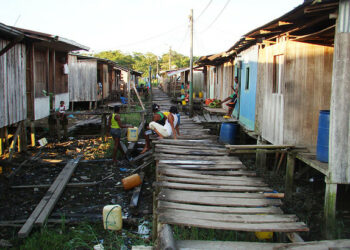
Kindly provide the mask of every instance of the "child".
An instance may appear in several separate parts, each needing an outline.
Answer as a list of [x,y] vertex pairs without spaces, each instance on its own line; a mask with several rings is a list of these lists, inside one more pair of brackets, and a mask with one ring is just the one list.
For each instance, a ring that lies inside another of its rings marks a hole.
[[67,130],[68,120],[65,114],[66,108],[64,101],[60,101],[60,104],[58,112],[58,118],[63,130],[64,130],[64,138],[67,138]]
[[234,92],[228,97],[219,103],[220,104],[224,103],[230,100],[230,102],[226,104],[228,107],[228,113],[223,117],[226,119],[232,118],[231,117],[231,116],[237,102],[238,94],[238,88],[239,86],[238,81],[238,77],[235,77],[235,81],[236,85],[234,88],[234,86],[230,87],[232,88]]
[[[107,136],[111,135],[114,141],[114,145],[112,157],[113,159],[113,164],[115,165],[117,164],[117,160],[116,158],[118,149],[122,146],[120,146],[121,128],[130,128],[133,126],[127,126],[122,124],[120,118],[119,111],[120,113],[120,107],[118,106],[114,106],[114,113],[110,116],[108,124]],[[121,149],[122,154],[124,154],[124,153]]]

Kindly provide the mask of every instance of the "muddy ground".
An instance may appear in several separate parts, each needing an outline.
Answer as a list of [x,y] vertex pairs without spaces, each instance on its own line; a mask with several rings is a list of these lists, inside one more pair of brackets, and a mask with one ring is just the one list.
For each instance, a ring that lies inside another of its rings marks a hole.
[[[68,183],[99,182],[95,185],[82,187],[66,187],[61,197],[58,201],[49,219],[76,221],[102,222],[102,210],[105,205],[118,204],[122,207],[123,217],[129,219],[125,226],[137,231],[138,221],[145,220],[152,221],[152,186],[154,171],[152,164],[144,169],[145,173],[138,206],[132,209],[129,208],[131,198],[133,190],[124,191],[120,180],[130,175],[133,169],[143,162],[139,162],[132,165],[125,158],[120,156],[120,160],[116,166],[112,164],[111,159],[103,159],[110,150],[110,145],[104,142],[101,137],[93,136],[100,132],[100,125],[90,124],[81,126],[70,132],[68,138],[59,142],[45,134],[46,129],[41,130],[43,136],[47,137],[49,142],[45,147],[38,147],[32,148],[25,154],[16,154],[13,163],[20,163],[34,155],[40,153],[40,160],[36,162],[30,161],[10,180],[5,176],[17,168],[10,165],[3,164],[3,172],[0,176],[0,222],[11,221],[20,221],[18,225],[23,224],[46,193],[48,187],[40,188],[36,187],[24,188],[13,188],[20,185],[33,185],[52,184],[68,160],[83,154],[82,158]],[[0,227],[0,239],[11,239],[19,231],[20,227]],[[138,156],[137,149],[128,156],[131,157]],[[84,163],[84,160],[95,161],[91,163]],[[92,139],[83,138],[90,134]],[[59,160],[63,162],[52,163]],[[81,134],[86,135],[81,138]]]

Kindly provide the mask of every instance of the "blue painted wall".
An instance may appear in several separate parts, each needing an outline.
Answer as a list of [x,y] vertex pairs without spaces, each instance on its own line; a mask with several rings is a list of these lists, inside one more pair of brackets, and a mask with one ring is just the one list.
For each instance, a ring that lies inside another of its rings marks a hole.
[[[242,65],[240,70],[236,62],[235,67],[235,76],[240,75],[240,97],[237,103],[233,114],[236,118],[238,115],[238,108],[239,110],[239,119],[240,123],[250,130],[254,130],[255,122],[255,114],[256,92],[257,83],[258,57],[258,47],[254,46],[245,51],[241,52],[236,60],[242,60]],[[249,67],[249,88],[246,90],[247,72]]]

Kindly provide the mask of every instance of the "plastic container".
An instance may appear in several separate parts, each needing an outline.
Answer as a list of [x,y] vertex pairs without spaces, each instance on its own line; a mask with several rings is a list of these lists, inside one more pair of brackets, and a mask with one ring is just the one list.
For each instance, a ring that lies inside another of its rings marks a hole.
[[237,131],[238,125],[239,124],[233,123],[222,123],[220,131],[219,141],[224,143],[233,144],[235,143],[235,139]]
[[122,104],[127,104],[128,103],[127,98],[123,97],[120,97]]
[[138,141],[138,128],[136,127],[132,127],[134,128],[128,128],[127,135],[128,141],[134,142]]
[[317,144],[316,159],[322,162],[328,162],[329,156],[329,121],[330,111],[328,110],[320,110],[319,116],[318,135],[317,140]]
[[200,91],[198,95],[200,97],[198,98],[203,98],[203,93]]
[[255,232],[255,236],[260,240],[268,240],[273,238],[273,232]]
[[182,102],[183,107],[184,106],[186,105],[186,101],[184,99]]
[[138,174],[134,174],[132,175],[122,179],[122,184],[125,190],[128,190],[140,185],[142,182],[140,176]]
[[118,205],[105,205],[103,209],[103,221],[104,229],[113,230],[117,231],[122,229],[122,210],[120,206]]
[[194,91],[193,93],[193,99],[197,98],[196,97],[196,93]]

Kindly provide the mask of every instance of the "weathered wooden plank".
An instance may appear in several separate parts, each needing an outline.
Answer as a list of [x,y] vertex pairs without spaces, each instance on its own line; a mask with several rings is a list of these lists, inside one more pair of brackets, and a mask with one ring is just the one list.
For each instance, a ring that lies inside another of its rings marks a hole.
[[212,155],[208,156],[188,155],[174,155],[170,154],[156,153],[155,156],[157,159],[162,160],[166,159],[166,160],[170,159],[183,160],[193,160],[212,161],[218,162],[220,161],[222,163],[229,163],[227,164],[234,163],[241,163],[241,161],[236,156],[232,156]]
[[[208,179],[213,179],[222,180],[224,179],[229,180],[233,180],[243,178],[253,178],[251,177],[247,177],[244,175],[251,176],[256,176],[255,172],[243,171],[203,171],[185,170],[181,169],[181,170],[159,167],[158,170],[160,174],[177,177],[197,178]],[[252,173],[252,175],[248,174]]]
[[210,150],[213,152],[225,152],[227,155],[227,150],[223,147],[218,146],[220,145],[208,147],[204,145],[172,145],[160,144],[156,144],[156,148],[162,149],[183,150],[190,149],[203,150],[205,151]]
[[226,186],[216,185],[218,186],[210,185],[201,185],[177,183],[173,183],[161,181],[162,182],[158,182],[154,183],[155,186],[169,188],[177,189],[192,190],[200,190],[217,191],[238,192],[260,192],[271,191],[273,190],[267,187],[261,187],[241,186]]
[[59,185],[62,181],[64,177],[65,176],[69,175],[73,166],[72,163],[73,161],[68,163],[66,167],[62,170],[58,176],[45,195],[41,200],[29,217],[18,233],[18,236],[22,238],[27,237],[30,232],[32,229],[34,223],[41,213],[45,207],[55,191],[58,187]]
[[269,207],[238,207],[216,206],[212,206],[204,205],[206,206],[201,205],[185,204],[178,203],[165,201],[160,200],[158,203],[158,208],[160,209],[164,209],[171,208],[181,210],[193,211],[210,212],[224,214],[228,214],[232,213],[233,214],[283,214],[282,210],[278,207],[273,207],[275,206]]
[[[214,143],[214,140],[177,140],[168,140],[160,139],[158,140],[153,140],[152,143],[155,144],[173,145],[184,145],[188,146],[195,145],[201,145],[199,146],[205,145],[208,147],[212,147]],[[213,146],[216,147],[216,145]]]
[[176,242],[172,231],[170,225],[161,225],[160,231],[159,232],[158,245],[158,249],[177,250]]
[[164,215],[165,216],[175,216],[206,220],[221,222],[244,223],[269,223],[296,222],[298,218],[296,215],[287,215],[283,214],[273,215],[258,215],[236,214],[220,214],[216,213],[192,211],[188,211],[173,209],[168,209],[164,210],[159,210],[157,211],[160,216]]
[[219,197],[211,196],[193,196],[197,191],[189,191],[185,192],[181,190],[172,190],[172,192],[168,191],[161,192],[158,198],[160,200],[172,202],[192,204],[203,205],[223,206],[230,207],[259,207],[274,206],[278,206],[282,205],[281,200],[279,199],[254,198],[238,197],[231,197],[217,196]]
[[198,198],[198,199],[202,197],[212,197],[235,198],[256,199],[264,199],[266,198],[263,193],[251,193],[243,192],[245,193],[231,192],[220,192],[214,191],[216,192],[204,191],[195,191],[181,190],[165,189],[165,188],[160,191],[159,196],[160,200],[164,200],[163,198],[165,197],[165,200],[174,194],[178,195],[199,197]]
[[46,220],[56,204],[61,195],[62,194],[65,187],[74,171],[78,164],[78,163],[82,157],[83,156],[78,156],[77,158],[72,160],[66,165],[67,171],[63,176],[62,174],[62,179],[52,195],[43,209],[38,217],[35,221],[35,224],[43,225],[45,221]]
[[178,149],[174,150],[166,148],[159,148],[159,147],[155,149],[156,154],[157,153],[165,153],[172,154],[189,155],[193,155],[210,156],[214,155],[218,156],[222,156],[227,155],[227,153],[224,149],[224,151],[218,151],[204,150],[200,150],[192,149],[194,150],[188,149]]
[[237,223],[207,220],[203,219],[192,218],[173,215],[166,215],[160,214],[158,217],[161,223],[196,227],[227,230],[243,231],[254,232],[258,231],[277,232],[300,232],[305,231],[305,232],[309,231],[306,225],[302,222],[278,223]]
[[233,150],[234,149],[284,149],[292,148],[296,147],[293,145],[279,145],[261,144],[255,144],[253,145],[224,145],[228,148]]
[[[198,184],[217,185],[218,183],[217,179],[210,179],[190,178],[174,177],[164,176],[160,176],[159,179],[161,181],[173,182],[178,183]],[[251,179],[253,180],[220,180],[220,185],[225,186],[243,186],[264,187],[268,186],[267,184],[262,182],[263,181],[258,181]]]
[[192,164],[194,165],[188,164],[189,165],[183,164],[176,164],[169,165],[171,164],[165,164],[161,162],[159,162],[159,167],[177,168],[181,169],[200,170],[239,170],[246,169],[246,167],[242,164],[236,164],[226,165],[222,164],[210,165],[199,165]]
[[144,173],[142,172],[139,174],[141,179],[141,184],[134,189],[133,194],[131,198],[130,204],[130,208],[134,208],[137,207],[138,202],[140,193],[141,191],[143,181],[144,177]]

